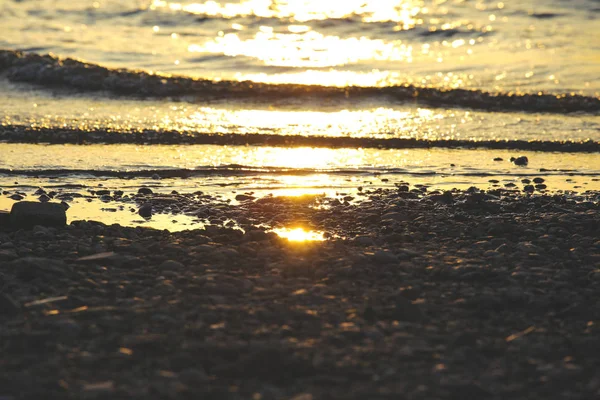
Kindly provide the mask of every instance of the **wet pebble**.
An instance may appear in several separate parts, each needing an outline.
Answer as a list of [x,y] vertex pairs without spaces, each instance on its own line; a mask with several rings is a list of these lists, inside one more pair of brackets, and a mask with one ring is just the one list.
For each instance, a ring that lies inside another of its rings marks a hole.
[[516,165],[519,166],[524,166],[528,165],[528,158],[525,156],[521,156],[517,157],[511,157],[510,160],[512,162]]
[[149,218],[152,216],[153,212],[153,207],[151,203],[144,203],[138,210],[138,214],[143,217],[145,218]]
[[525,185],[523,189],[526,192],[533,192],[535,189],[536,188],[532,185]]

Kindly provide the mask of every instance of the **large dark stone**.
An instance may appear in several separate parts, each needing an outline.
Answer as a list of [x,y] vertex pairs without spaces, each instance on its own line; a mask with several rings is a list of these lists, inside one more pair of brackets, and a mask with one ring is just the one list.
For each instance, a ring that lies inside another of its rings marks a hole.
[[8,212],[4,211],[0,211],[0,230],[8,228],[10,223],[10,215]]
[[25,201],[16,203],[13,206],[10,213],[10,224],[12,229],[30,229],[37,225],[45,226],[60,227],[66,225],[66,212],[64,208],[61,204],[47,202],[45,203]]

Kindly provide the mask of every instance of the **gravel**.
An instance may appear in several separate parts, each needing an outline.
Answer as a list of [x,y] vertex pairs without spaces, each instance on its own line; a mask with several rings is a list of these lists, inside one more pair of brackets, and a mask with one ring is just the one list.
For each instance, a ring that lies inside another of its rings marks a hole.
[[[54,398],[74,399],[189,398],[226,399],[366,399],[389,398],[426,399],[591,399],[600,397],[600,334],[600,220],[598,195],[529,195],[505,189],[422,193],[380,189],[363,193],[352,203],[316,196],[246,199],[238,205],[201,203],[215,219],[206,229],[174,233],[78,220],[66,226],[0,232],[0,397],[19,399]],[[299,223],[306,228],[326,232],[327,241],[291,242],[269,231],[266,224],[276,227]],[[185,196],[146,193],[144,198],[159,212],[170,204],[165,198],[179,202],[183,209],[195,207]],[[228,218],[237,222],[234,229],[222,226]]]

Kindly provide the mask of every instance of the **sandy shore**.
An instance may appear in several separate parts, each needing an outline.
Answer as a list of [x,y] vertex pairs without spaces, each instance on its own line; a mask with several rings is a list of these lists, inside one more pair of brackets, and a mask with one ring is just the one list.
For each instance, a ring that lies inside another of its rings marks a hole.
[[[541,399],[590,399],[600,397],[600,336],[600,234],[599,192],[582,195],[530,195],[508,190],[433,193],[423,196],[403,188],[365,192],[359,202],[317,197],[241,199],[239,205],[201,204],[213,224],[202,230],[171,232],[76,221],[65,227],[0,232],[0,399],[72,398],[141,399],[158,398],[247,399]],[[290,242],[260,226],[296,226],[325,233],[326,241]],[[165,194],[150,194],[146,200],[156,204],[167,203]]]

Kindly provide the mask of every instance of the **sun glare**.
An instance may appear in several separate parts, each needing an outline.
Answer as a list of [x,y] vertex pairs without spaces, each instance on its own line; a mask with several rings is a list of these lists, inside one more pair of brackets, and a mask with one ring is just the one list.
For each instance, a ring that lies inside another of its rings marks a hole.
[[343,38],[337,36],[325,35],[313,30],[301,33],[290,32],[288,27],[283,31],[275,31],[273,27],[261,26],[254,36],[249,38],[242,38],[239,32],[231,32],[215,38],[204,45],[190,45],[187,51],[194,52],[220,54],[232,57],[243,56],[258,59],[268,66],[306,68],[317,68],[341,66],[366,60],[382,60],[404,62],[412,62],[412,46],[405,44],[400,41],[387,42],[380,39],[371,39],[363,36]]
[[154,0],[150,6],[151,9],[166,8],[177,11],[181,10],[193,14],[199,14],[229,18],[251,16],[265,18],[289,19],[298,22],[304,22],[318,20],[351,18],[357,16],[362,18],[363,22],[396,22],[403,26],[407,29],[423,22],[419,17],[420,14],[427,14],[427,9],[420,6],[421,0],[381,0],[370,2],[362,0],[329,1],[317,0],[296,0],[290,1],[252,0],[242,1],[238,3],[231,3],[212,1],[185,4],[160,0]]
[[279,236],[293,242],[323,241],[325,240],[324,236],[324,232],[318,231],[309,231],[302,229],[304,228],[288,228],[274,229],[273,231]]
[[[398,110],[383,107],[360,110],[318,111],[295,111],[271,109],[221,109],[209,107],[202,107],[196,111],[182,117],[176,121],[181,129],[195,131],[206,129],[214,133],[229,133],[234,132],[242,134],[270,133],[292,135],[341,137],[345,136],[362,137],[388,137],[392,134],[396,137],[416,137],[425,133],[424,126],[429,123],[442,120],[444,116],[440,113],[422,109],[411,111]],[[270,128],[266,132],[264,126]]]

